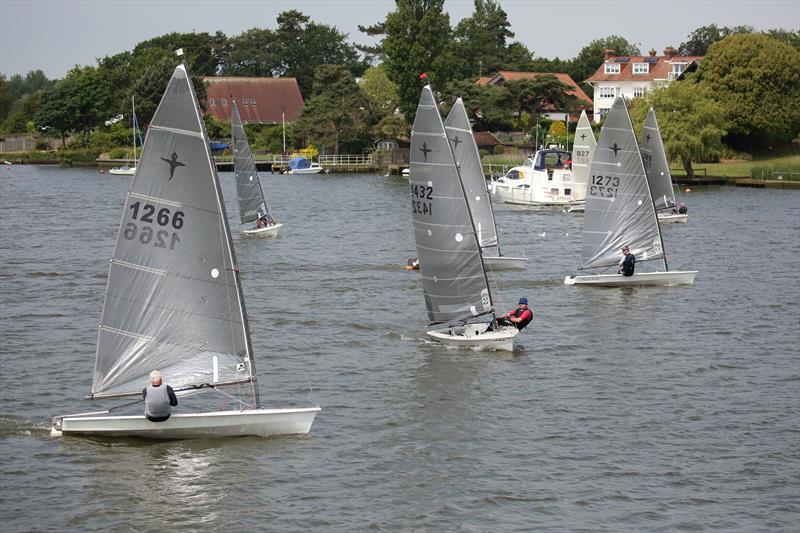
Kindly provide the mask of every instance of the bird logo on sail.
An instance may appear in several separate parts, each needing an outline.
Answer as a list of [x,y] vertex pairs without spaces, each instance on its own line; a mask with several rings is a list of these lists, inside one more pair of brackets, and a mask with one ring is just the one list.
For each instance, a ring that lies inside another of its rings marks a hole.
[[182,166],[187,166],[183,163],[178,161],[178,156],[176,152],[172,152],[171,159],[167,159],[163,157],[160,158],[166,162],[170,165],[170,176],[168,180],[169,182],[174,176],[174,172],[177,167]]
[[423,153],[424,159],[426,162],[427,160],[427,154],[431,152],[432,152],[432,150],[427,148],[427,143],[423,142],[422,148],[418,149]]

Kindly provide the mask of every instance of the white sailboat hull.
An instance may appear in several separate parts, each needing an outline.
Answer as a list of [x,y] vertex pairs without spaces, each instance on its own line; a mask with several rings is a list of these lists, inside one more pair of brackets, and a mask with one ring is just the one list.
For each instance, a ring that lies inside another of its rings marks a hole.
[[620,274],[608,274],[577,276],[567,276],[564,281],[564,285],[585,285],[615,287],[630,286],[662,286],[685,285],[692,285],[697,271],[669,271],[665,272],[654,272],[636,273],[631,276],[624,276]]
[[505,270],[520,270],[525,268],[528,258],[524,257],[494,256],[484,256],[483,259],[484,264],[488,270],[494,271]]
[[511,186],[497,182],[493,183],[493,194],[497,196],[502,202],[517,205],[540,206],[563,206],[568,204],[572,201],[572,197],[562,196],[546,196],[542,194],[537,194],[532,187],[515,186]]
[[495,331],[486,331],[488,324],[482,323],[478,324],[468,324],[464,326],[453,326],[437,330],[426,331],[427,335],[439,342],[449,345],[471,348],[491,349],[505,351],[513,351],[513,339],[520,332],[514,327],[504,327]]
[[277,235],[280,228],[284,225],[281,223],[277,223],[260,228],[256,228],[248,230],[243,230],[242,234],[250,236],[269,237],[273,237]]
[[116,167],[109,170],[109,173],[113,175],[122,175],[131,176],[135,175],[136,167]]
[[51,436],[76,435],[110,437],[138,437],[152,439],[181,439],[244,436],[258,436],[265,437],[308,433],[320,407],[299,408],[264,409],[183,414],[173,414],[168,420],[161,422],[151,422],[142,415],[118,416],[75,416],[56,417],[51,428]]
[[570,204],[567,210],[570,213],[585,213],[585,201],[581,200],[582,201],[577,201]]
[[659,213],[658,216],[658,221],[662,223],[688,223],[688,214]]

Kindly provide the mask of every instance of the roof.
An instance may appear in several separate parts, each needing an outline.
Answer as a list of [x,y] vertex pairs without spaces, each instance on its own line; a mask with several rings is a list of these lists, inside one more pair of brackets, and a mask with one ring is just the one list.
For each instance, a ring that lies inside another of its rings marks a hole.
[[[606,81],[649,81],[669,79],[673,63],[696,63],[702,60],[704,56],[683,56],[674,55],[670,56],[611,56],[601,64],[593,75],[585,81],[591,83]],[[649,63],[648,73],[638,74],[633,74],[633,67],[635,63]],[[605,65],[610,63],[620,64],[620,74],[605,74]],[[617,61],[617,59],[627,59],[627,61]]]
[[501,141],[493,134],[490,132],[481,131],[473,133],[477,147],[484,147],[489,146],[493,147],[497,145],[505,144]]
[[[284,118],[288,122],[294,121],[302,110],[304,103],[295,78],[247,77],[205,77],[206,86],[206,113],[222,121],[230,120],[231,109],[230,102],[231,97],[236,98],[239,113],[244,123],[281,123]],[[281,115],[285,111],[285,118]]]
[[573,89],[566,92],[582,101],[592,104],[592,100],[568,74],[562,73],[505,71],[500,71],[490,78],[484,77],[480,78],[477,83],[480,85],[501,85],[506,82],[513,81],[531,79],[535,79],[539,77],[548,75],[556,77],[560,82],[573,88]]

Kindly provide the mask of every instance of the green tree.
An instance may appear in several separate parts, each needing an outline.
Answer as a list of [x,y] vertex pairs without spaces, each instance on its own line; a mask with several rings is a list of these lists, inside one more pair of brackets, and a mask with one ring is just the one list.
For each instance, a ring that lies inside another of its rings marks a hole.
[[705,56],[708,50],[711,45],[722,40],[729,35],[752,33],[756,30],[750,26],[738,26],[730,28],[726,27],[719,28],[715,24],[699,27],[688,36],[688,41],[681,43],[678,49],[679,55],[694,56]]
[[[175,68],[179,64],[180,58],[172,54],[162,58],[144,71],[132,88],[136,103],[136,111],[139,124],[143,127],[150,122],[161,100]],[[200,76],[193,76],[190,70],[191,80],[201,106],[204,105],[206,90],[205,84]]]
[[399,98],[396,84],[389,79],[384,66],[377,66],[379,67],[370,68],[364,73],[364,77],[361,88],[369,99],[370,104],[370,108],[374,115],[381,117],[393,114],[397,108],[399,102]]
[[176,49],[183,48],[185,55],[185,61],[190,71],[196,76],[216,76],[225,61],[227,38],[223,33],[218,31],[213,36],[206,32],[200,33],[182,33],[174,32],[147,40],[137,44],[133,51],[133,56],[138,56],[145,51],[155,49],[172,54]]
[[698,74],[714,99],[719,103],[727,120],[728,143],[737,148],[753,148],[783,140],[790,140],[800,129],[800,52],[789,45],[762,34],[741,34],[728,37],[712,45],[698,69]]
[[790,45],[799,51],[800,51],[800,31],[793,31],[781,29],[772,29],[764,32],[767,36]]
[[380,137],[394,138],[409,137],[410,133],[411,127],[400,114],[394,114],[392,115],[384,116],[376,126],[375,129],[375,133]]
[[307,100],[295,125],[297,133],[305,138],[307,144],[332,147],[334,154],[339,154],[342,146],[346,144],[351,147],[369,145],[370,141],[369,132],[370,128],[368,107],[369,103],[367,97],[360,89],[348,69],[341,65],[321,65],[317,69],[315,76],[312,96]]
[[445,86],[451,78],[452,68],[451,41],[451,32],[448,15],[443,11],[444,0],[397,0],[396,11],[387,14],[384,24],[386,35],[382,43],[386,68],[390,79],[397,84],[401,110],[407,118],[414,116],[424,82],[418,78],[424,71],[434,86]]
[[270,77],[277,74],[281,68],[279,42],[275,32],[268,29],[252,28],[228,40],[227,47],[226,60],[222,70],[223,75],[231,76]]
[[4,74],[0,74],[0,122],[4,121],[8,116],[15,99],[12,90],[11,86]]
[[562,110],[575,110],[580,104],[576,97],[568,93],[572,88],[558,80],[554,75],[543,75],[532,79],[512,81],[505,85],[509,92],[516,111],[520,114],[527,112],[532,117],[537,116],[544,108],[549,107]]
[[714,161],[720,156],[724,148],[722,139],[725,134],[725,121],[722,108],[713,98],[708,88],[691,76],[687,80],[674,82],[665,88],[648,91],[643,97],[634,99],[630,105],[632,121],[637,125],[640,132],[647,113],[651,107],[655,110],[666,153],[670,161],[679,160],[689,177],[695,177],[692,162]]
[[468,78],[495,72],[501,69],[506,69],[507,40],[514,37],[514,33],[510,31],[510,23],[505,12],[495,0],[474,0],[474,12],[471,17],[461,20],[456,26],[453,32],[454,40],[453,45],[454,49],[453,58],[455,62],[455,77],[461,79]]
[[506,86],[486,85],[478,85],[469,79],[451,83],[445,93],[448,106],[457,98],[461,97],[470,120],[474,120],[473,127],[475,131],[507,130],[512,128],[513,122],[513,116],[512,111],[514,107],[512,96]]
[[309,17],[296,10],[281,12],[277,17],[278,27],[275,33],[277,38],[279,54],[282,64],[279,75],[296,78],[302,95],[307,95],[311,91],[317,67],[324,64],[336,64],[346,66],[353,75],[360,75],[367,67],[366,63],[359,61],[356,49],[346,41],[346,36],[333,27],[312,22]]

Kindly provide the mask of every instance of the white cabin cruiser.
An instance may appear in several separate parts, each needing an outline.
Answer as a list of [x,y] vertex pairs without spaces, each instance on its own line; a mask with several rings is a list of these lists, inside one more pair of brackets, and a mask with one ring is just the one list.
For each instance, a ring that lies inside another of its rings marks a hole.
[[573,175],[570,166],[571,156],[569,152],[559,149],[548,148],[539,150],[534,157],[528,158],[522,165],[511,168],[507,173],[492,184],[492,193],[503,202],[511,204],[538,206],[564,206],[579,198],[573,194]]

